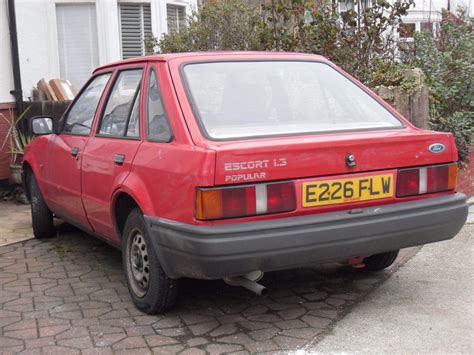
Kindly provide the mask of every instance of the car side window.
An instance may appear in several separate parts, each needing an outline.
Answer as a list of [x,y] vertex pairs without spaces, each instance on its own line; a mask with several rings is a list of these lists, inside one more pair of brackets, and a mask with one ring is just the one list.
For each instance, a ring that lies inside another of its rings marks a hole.
[[131,114],[126,132],[126,136],[129,137],[135,138],[139,138],[140,134],[140,124],[139,126],[140,118],[140,90],[138,90],[134,101],[132,109]]
[[122,70],[118,75],[112,88],[102,115],[98,134],[102,136],[125,137],[138,137],[138,123],[137,114],[139,117],[139,104],[138,100],[143,69]]
[[64,118],[65,122],[62,132],[82,135],[89,135],[90,133],[93,121],[97,107],[103,92],[112,73],[107,73],[96,76],[81,93]]
[[170,142],[172,138],[171,129],[168,122],[166,112],[163,103],[155,71],[150,69],[147,92],[147,136],[149,140],[159,142]]

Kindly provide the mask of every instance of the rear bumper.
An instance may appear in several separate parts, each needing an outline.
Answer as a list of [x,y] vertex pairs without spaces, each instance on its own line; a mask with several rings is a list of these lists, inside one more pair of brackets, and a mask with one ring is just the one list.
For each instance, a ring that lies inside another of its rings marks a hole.
[[270,271],[344,259],[356,256],[367,256],[378,253],[450,239],[456,235],[466,221],[468,210],[465,196],[459,192],[448,196],[367,208],[354,211],[346,211],[287,218],[277,218],[271,220],[214,226],[198,226],[145,216],[150,235],[154,243],[163,268],[168,275],[175,278],[186,277],[205,279],[214,279],[230,276],[242,275],[254,270]]

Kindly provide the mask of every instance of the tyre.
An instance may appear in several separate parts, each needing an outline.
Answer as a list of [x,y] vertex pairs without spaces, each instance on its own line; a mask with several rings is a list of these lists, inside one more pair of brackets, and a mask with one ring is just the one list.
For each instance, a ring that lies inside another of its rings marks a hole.
[[364,269],[370,271],[380,271],[392,265],[396,259],[399,253],[399,249],[395,251],[392,251],[373,255],[364,259]]
[[129,215],[125,224],[122,243],[122,249],[123,265],[130,294],[135,306],[140,310],[148,314],[153,314],[162,313],[174,306],[177,297],[178,285],[178,281],[170,278],[166,275],[161,266],[154,246],[151,241],[147,231],[146,224],[142,214],[140,210],[134,209]]
[[54,230],[53,215],[47,206],[44,200],[41,192],[39,188],[35,177],[33,173],[27,174],[27,180],[30,197],[33,232],[34,236],[38,239],[49,238],[54,236]]

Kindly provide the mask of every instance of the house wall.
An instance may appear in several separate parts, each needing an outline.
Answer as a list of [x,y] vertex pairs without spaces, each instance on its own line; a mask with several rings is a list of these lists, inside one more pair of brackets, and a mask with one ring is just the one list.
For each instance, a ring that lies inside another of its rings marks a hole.
[[45,0],[39,0],[35,1],[27,0],[16,0],[17,31],[21,74],[23,92],[25,100],[30,96],[31,88],[43,77],[48,80],[59,76],[59,64],[57,51],[56,29],[55,23],[54,4]]
[[[10,43],[8,21],[6,1],[0,1],[0,73],[0,105],[3,103],[8,103],[14,101],[14,97],[8,92],[13,89],[13,79],[11,59]],[[0,110],[2,110],[2,106],[0,106]]]
[[[16,11],[20,64],[23,93],[25,102],[31,95],[31,90],[41,78],[49,79],[60,78],[58,40],[56,14],[56,4],[73,3],[95,3],[96,9],[99,65],[104,64],[122,59],[121,51],[118,4],[122,0],[16,0]],[[0,63],[0,104],[14,101],[13,97],[9,92],[13,87],[13,81],[6,1],[0,1]],[[154,36],[159,37],[162,33],[167,32],[166,15],[166,4],[177,4],[186,6],[188,14],[193,7],[197,6],[197,0],[126,0],[122,2],[150,3],[152,16],[152,29]]]
[[14,97],[8,92],[13,89],[13,78],[11,62],[10,40],[9,35],[8,21],[2,19],[7,19],[7,9],[5,1],[0,1],[0,28],[0,109],[0,180],[8,178],[9,174],[10,156],[9,151],[10,149],[8,144],[5,144],[5,139],[10,126],[4,119],[10,117],[9,109],[13,108]]
[[449,2],[451,12],[456,13],[457,7],[462,7],[466,9],[468,15],[474,16],[474,7],[472,0],[415,0],[415,4],[409,11],[408,15],[404,18],[404,22],[409,23],[416,23],[416,31],[420,31],[420,23],[427,22],[437,23],[441,21],[442,10],[448,8],[448,4]]
[[[100,65],[123,59],[122,58],[119,22],[119,4],[122,0],[15,0],[20,67],[24,101],[29,101],[31,90],[42,77],[47,80],[60,77],[60,66],[56,12],[56,4],[79,3],[95,3],[97,26],[98,60]],[[8,118],[15,107],[14,96],[9,93],[14,88],[7,4],[7,0],[0,0],[0,114]],[[197,0],[123,0],[127,3],[150,3],[151,10],[152,32],[157,37],[167,31],[167,18],[166,4],[186,5],[186,14],[190,13],[192,8],[197,6]],[[4,118],[0,116],[0,180],[8,178],[10,160],[9,147],[4,143],[9,126]]]

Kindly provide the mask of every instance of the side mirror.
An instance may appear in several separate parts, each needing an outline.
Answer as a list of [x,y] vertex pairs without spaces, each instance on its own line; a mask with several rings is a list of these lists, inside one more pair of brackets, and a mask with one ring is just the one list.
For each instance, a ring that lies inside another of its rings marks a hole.
[[31,127],[31,132],[35,135],[46,135],[54,133],[53,124],[53,120],[51,117],[41,116],[36,116],[31,119],[30,123]]

